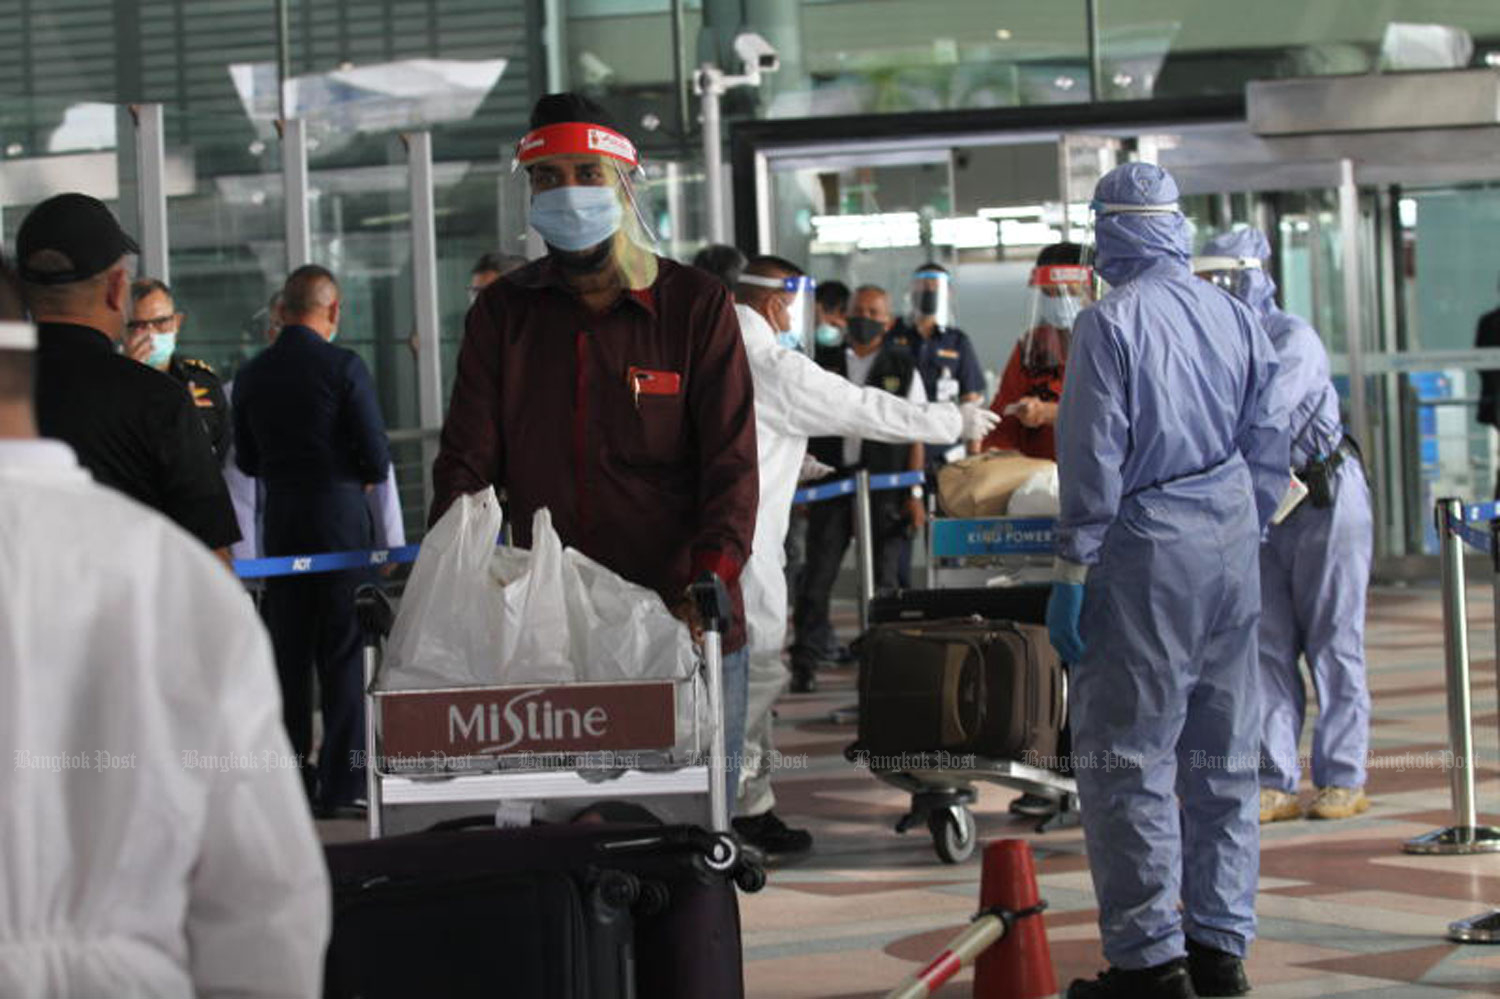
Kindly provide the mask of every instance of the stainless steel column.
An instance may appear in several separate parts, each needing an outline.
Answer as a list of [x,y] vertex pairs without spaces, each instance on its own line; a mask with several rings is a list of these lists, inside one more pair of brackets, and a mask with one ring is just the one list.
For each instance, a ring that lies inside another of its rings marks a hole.
[[722,162],[722,146],[720,114],[720,93],[717,86],[706,81],[699,87],[702,113],[701,126],[705,176],[704,191],[705,228],[707,241],[713,245],[725,242],[725,223]]
[[155,278],[170,285],[166,190],[163,105],[156,103],[131,105],[129,109],[135,125],[135,158],[138,205],[140,221],[141,276]]
[[1350,395],[1350,410],[1355,438],[1362,447],[1371,448],[1373,443],[1366,401],[1364,350],[1365,323],[1364,274],[1364,260],[1360,227],[1359,193],[1355,178],[1353,160],[1343,159],[1339,163],[1340,175],[1338,198],[1341,252],[1340,260]]
[[1474,771],[1469,658],[1463,542],[1451,525],[1463,521],[1463,503],[1456,498],[1440,499],[1436,506],[1442,574],[1442,602],[1450,748],[1452,755],[1450,770],[1454,825],[1407,841],[1402,847],[1406,852],[1421,854],[1463,854],[1500,851],[1500,830],[1477,825],[1474,791]]
[[434,179],[431,133],[423,131],[403,135],[408,155],[408,176],[412,231],[413,296],[414,318],[418,345],[417,358],[419,421],[424,433],[422,442],[424,507],[430,510],[434,497],[430,471],[437,455],[436,432],[442,428],[443,414],[439,294],[437,285]]
[[288,272],[311,261],[310,179],[308,165],[305,123],[302,119],[292,118],[278,121],[282,142],[282,164],[283,174],[286,262]]

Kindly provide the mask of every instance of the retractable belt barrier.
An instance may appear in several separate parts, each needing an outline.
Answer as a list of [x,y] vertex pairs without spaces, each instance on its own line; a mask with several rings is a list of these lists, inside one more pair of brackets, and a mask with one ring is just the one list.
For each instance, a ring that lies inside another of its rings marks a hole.
[[[1436,503],[1435,518],[1440,543],[1444,645],[1450,748],[1449,771],[1455,824],[1406,841],[1404,851],[1417,854],[1466,854],[1500,852],[1500,829],[1479,824],[1475,799],[1475,771],[1464,544],[1491,556],[1496,623],[1500,625],[1500,503],[1466,504],[1455,498],[1443,498]],[[1500,943],[1500,910],[1493,910],[1449,924],[1448,938],[1459,942]],[[1496,631],[1497,662],[1500,662],[1500,627]]]
[[[234,560],[234,570],[242,580],[344,571],[415,562],[419,549],[418,544],[395,548],[347,551],[317,554]],[[793,498],[794,503],[815,503],[855,494],[857,490],[857,477],[807,487],[797,491]],[[871,491],[888,491],[922,485],[925,481],[925,473],[918,471],[873,475],[869,477]]]

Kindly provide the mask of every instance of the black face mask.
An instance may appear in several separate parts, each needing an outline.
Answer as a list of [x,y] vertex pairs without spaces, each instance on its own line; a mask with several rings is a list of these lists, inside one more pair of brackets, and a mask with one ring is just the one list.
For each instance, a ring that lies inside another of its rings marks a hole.
[[936,289],[923,289],[917,293],[915,301],[915,309],[918,314],[925,316],[936,315],[938,298]]
[[603,269],[610,257],[613,246],[613,238],[605,240],[592,249],[581,251],[565,251],[548,245],[549,254],[563,271],[575,274],[586,274],[598,272]]
[[874,341],[885,332],[884,324],[871,318],[858,316],[850,316],[847,321],[847,331],[850,341],[859,345],[866,345]]

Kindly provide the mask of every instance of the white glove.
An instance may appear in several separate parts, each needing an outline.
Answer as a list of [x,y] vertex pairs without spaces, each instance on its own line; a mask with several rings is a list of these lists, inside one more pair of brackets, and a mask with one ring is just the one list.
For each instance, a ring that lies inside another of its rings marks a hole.
[[798,484],[822,479],[832,474],[836,470],[831,466],[823,463],[810,454],[805,454],[798,477]]
[[961,437],[967,441],[979,441],[986,437],[999,423],[1000,417],[976,401],[970,401],[960,404],[959,408],[963,426]]

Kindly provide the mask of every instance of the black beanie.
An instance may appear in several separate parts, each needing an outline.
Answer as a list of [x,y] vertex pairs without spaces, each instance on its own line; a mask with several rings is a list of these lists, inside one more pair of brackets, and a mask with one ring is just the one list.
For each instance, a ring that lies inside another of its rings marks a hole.
[[545,95],[538,101],[531,112],[530,129],[535,129],[550,125],[572,122],[581,122],[605,126],[616,131],[621,131],[610,114],[598,103],[581,94],[570,92]]

